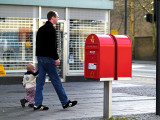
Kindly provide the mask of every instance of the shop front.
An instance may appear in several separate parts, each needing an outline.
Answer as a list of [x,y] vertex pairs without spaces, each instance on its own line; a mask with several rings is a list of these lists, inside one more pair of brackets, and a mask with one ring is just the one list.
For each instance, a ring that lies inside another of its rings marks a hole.
[[58,51],[61,63],[61,64],[58,68],[59,73],[62,80],[66,81],[66,79],[70,79],[70,77],[75,76],[84,76],[84,47],[86,38],[92,33],[97,34],[108,34],[110,30],[110,23],[109,19],[110,15],[110,10],[98,9],[75,8],[61,7],[36,6],[20,5],[9,5],[1,4],[0,7],[0,64],[2,64],[6,72],[6,76],[22,76],[26,70],[26,65],[29,63],[37,64],[35,53],[35,49],[36,35],[38,28],[43,25],[47,21],[46,16],[48,11],[52,10],[58,12],[60,18],[58,22],[55,26],[57,31],[58,43]]

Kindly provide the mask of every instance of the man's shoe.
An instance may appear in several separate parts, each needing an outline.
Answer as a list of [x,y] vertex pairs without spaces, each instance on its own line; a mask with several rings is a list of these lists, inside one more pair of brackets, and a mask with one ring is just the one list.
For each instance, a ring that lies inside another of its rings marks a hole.
[[28,107],[33,108],[34,106],[34,104],[28,104]]
[[69,100],[64,106],[63,104],[63,109],[67,109],[66,108],[75,106],[77,103],[77,101],[71,101]]
[[24,108],[25,107],[25,103],[29,102],[28,101],[24,99],[21,99],[20,102],[21,102],[21,106]]
[[33,108],[34,112],[36,110],[48,110],[50,108],[42,105],[36,106],[35,104]]

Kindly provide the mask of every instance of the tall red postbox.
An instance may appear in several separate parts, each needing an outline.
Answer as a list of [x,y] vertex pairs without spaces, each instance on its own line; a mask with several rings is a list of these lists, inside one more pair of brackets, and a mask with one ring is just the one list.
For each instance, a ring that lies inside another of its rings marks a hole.
[[131,41],[129,37],[125,35],[109,35],[112,36],[115,41],[115,80],[130,80],[132,76],[132,45]]
[[88,36],[85,43],[85,60],[84,77],[87,78],[100,79],[100,81],[107,80],[114,80],[115,72],[115,43],[113,37],[109,35],[98,35],[92,34]]

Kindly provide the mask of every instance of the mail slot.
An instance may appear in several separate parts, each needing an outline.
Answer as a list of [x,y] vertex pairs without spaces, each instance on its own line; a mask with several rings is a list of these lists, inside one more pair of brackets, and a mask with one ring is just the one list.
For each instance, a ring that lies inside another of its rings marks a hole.
[[132,76],[132,45],[131,41],[129,37],[125,35],[109,35],[112,36],[115,41],[115,49],[116,47],[115,52],[115,80],[130,80]]
[[100,79],[100,81],[107,80],[114,80],[115,72],[115,43],[113,37],[109,35],[98,35],[92,34],[88,36],[85,43],[85,60],[84,77],[87,78]]

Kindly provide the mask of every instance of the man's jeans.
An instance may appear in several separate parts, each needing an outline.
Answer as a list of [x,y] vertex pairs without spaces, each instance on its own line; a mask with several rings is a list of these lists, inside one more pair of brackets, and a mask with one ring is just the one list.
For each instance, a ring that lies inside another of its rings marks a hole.
[[59,74],[58,73],[56,64],[56,60],[53,59],[48,57],[42,57],[38,56],[37,58],[38,62],[39,73],[36,85],[35,101],[35,105],[37,105],[35,106],[42,105],[43,97],[43,87],[45,83],[46,73],[48,73],[48,75],[55,89],[60,101],[61,101],[61,104],[64,105],[68,102],[68,99],[64,89],[60,80]]

